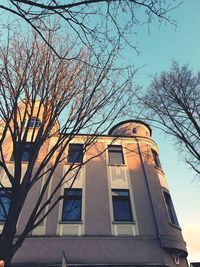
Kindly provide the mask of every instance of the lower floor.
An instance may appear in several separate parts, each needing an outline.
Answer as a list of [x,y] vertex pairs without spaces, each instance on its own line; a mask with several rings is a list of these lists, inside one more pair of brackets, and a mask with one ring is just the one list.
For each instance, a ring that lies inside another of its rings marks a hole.
[[[96,265],[88,265],[82,264],[77,265],[73,264],[68,264],[64,267],[68,266],[71,267],[169,267],[169,265],[151,264],[146,264],[128,265]],[[12,267],[63,267],[62,265],[62,263],[58,264],[40,264],[34,264],[26,263],[22,265],[18,264],[13,264]]]
[[22,247],[17,252],[11,264],[15,267],[64,267],[68,266],[75,267],[121,267],[125,266],[134,267],[144,267],[148,266],[163,267],[188,267],[186,258],[181,256],[177,258],[175,255],[167,250],[162,248],[159,239],[154,236],[122,237],[117,237],[105,236],[103,237],[93,236],[83,237],[31,237],[26,239]]

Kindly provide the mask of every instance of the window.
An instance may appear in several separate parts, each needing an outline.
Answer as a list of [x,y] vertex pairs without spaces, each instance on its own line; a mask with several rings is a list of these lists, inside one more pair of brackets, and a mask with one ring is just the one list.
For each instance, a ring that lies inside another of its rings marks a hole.
[[64,194],[63,204],[62,221],[81,221],[81,215],[82,197],[82,190],[80,189],[65,189]]
[[123,155],[122,146],[118,145],[109,145],[108,148],[109,160],[109,164],[124,164],[124,160]]
[[[25,162],[29,162],[31,158],[31,154],[33,143],[29,142],[26,142],[24,148],[23,152],[22,150],[21,160]],[[14,161],[14,153],[11,158],[11,161]]]
[[10,199],[9,195],[10,189],[4,189],[0,188],[0,220],[1,222],[6,220],[6,217],[8,213],[10,205]]
[[69,144],[68,157],[68,163],[82,163],[83,161],[83,144]]
[[113,189],[112,192],[113,209],[114,217],[114,221],[133,221],[132,213],[131,208],[129,192],[128,190],[119,190]]
[[40,127],[41,123],[40,120],[34,117],[31,117],[28,123],[28,126],[29,128]]
[[172,201],[170,196],[168,192],[167,194],[167,192],[163,191],[164,196],[167,209],[167,210],[171,223],[175,225],[179,226],[179,225],[176,215]]
[[136,134],[137,132],[137,128],[135,127],[136,128],[132,128],[132,134]]
[[156,151],[152,149],[152,153],[154,160],[156,168],[157,167],[161,168],[161,164],[159,158],[159,157]]
[[25,146],[23,151],[21,160],[27,162],[29,162],[31,157],[32,143],[28,142],[25,144]]

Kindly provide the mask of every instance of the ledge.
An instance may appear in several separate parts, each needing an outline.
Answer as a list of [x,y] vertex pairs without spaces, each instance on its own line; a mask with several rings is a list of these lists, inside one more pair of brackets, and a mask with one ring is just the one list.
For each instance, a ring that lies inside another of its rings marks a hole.
[[113,166],[126,167],[128,165],[124,164],[107,164],[107,166]]
[[171,226],[178,229],[178,230],[182,231],[181,227],[178,225],[174,224],[170,222],[169,221],[170,226]]
[[186,247],[186,243],[182,240],[176,237],[177,236],[172,236],[168,235],[166,236],[160,236],[161,246],[163,248],[168,250],[169,251],[177,251],[185,257],[188,255]]
[[129,221],[131,222],[127,221],[112,221],[112,224],[122,225],[125,224],[130,225],[134,225],[137,223],[134,221]]
[[78,224],[83,224],[83,221],[59,221],[59,224],[75,224],[80,225]]

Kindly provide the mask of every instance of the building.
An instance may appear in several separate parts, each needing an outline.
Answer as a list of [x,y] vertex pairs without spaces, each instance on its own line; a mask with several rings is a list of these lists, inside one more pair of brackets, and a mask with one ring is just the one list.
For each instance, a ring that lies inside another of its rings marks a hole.
[[[64,193],[64,197],[48,216],[30,235],[14,257],[13,265],[20,266],[61,266],[63,252],[68,266],[131,266],[144,267],[148,266],[159,267],[173,267],[177,266],[184,267],[188,266],[186,258],[187,256],[186,245],[183,239],[179,225],[159,158],[157,145],[151,138],[151,128],[143,121],[130,120],[119,123],[112,128],[107,135],[98,136],[96,141],[89,151],[83,154],[84,143],[88,135],[77,135],[71,140],[67,150],[67,160],[55,174],[55,179],[61,175],[64,169],[69,167],[73,163],[79,163],[90,158],[94,155],[98,155],[87,162],[82,168],[72,188],[68,189],[68,183],[63,184],[60,190],[60,194]],[[35,189],[33,193],[27,200],[19,226],[19,232],[31,204],[39,189]],[[28,159],[28,144],[24,156],[24,167]],[[6,184],[6,175],[1,172],[1,183]],[[10,148],[10,165],[12,168],[12,148]],[[0,213],[1,224],[0,229],[4,226]],[[31,124],[39,123],[33,119]],[[54,185],[49,186],[50,193]]]

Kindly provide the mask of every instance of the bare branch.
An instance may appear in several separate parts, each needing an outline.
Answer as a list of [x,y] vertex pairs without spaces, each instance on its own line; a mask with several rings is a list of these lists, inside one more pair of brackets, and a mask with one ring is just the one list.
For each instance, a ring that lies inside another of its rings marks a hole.
[[180,67],[177,62],[173,62],[171,70],[168,72],[162,72],[160,76],[155,76],[149,89],[143,97],[139,97],[140,104],[144,110],[145,118],[152,122],[158,127],[168,134],[172,136],[181,149],[181,151],[185,156],[187,162],[198,175],[200,170],[198,168],[200,160],[200,116],[199,118],[200,110],[200,74],[194,75],[187,65]]

